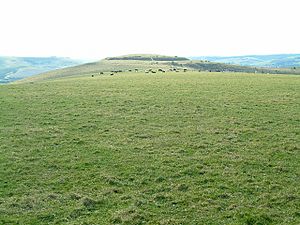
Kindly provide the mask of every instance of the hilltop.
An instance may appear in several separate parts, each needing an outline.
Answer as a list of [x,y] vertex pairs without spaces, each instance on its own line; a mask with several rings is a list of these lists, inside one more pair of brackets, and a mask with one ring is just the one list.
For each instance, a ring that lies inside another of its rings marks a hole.
[[273,74],[285,73],[298,74],[300,69],[284,69],[262,68],[226,64],[224,63],[212,62],[205,60],[191,60],[187,58],[175,56],[171,56],[135,54],[136,55],[129,55],[114,57],[109,57],[99,61],[66,68],[47,72],[36,76],[30,77],[19,82],[38,81],[78,76],[97,75],[105,73],[118,72],[144,71],[149,70],[163,70],[168,71],[170,70],[175,71],[186,70],[197,71],[220,72],[235,72],[258,73],[275,73]]
[[150,54],[130,54],[132,55],[128,55],[116,57],[109,57],[105,59],[108,60],[132,60],[149,61],[185,61],[189,60],[188,58],[175,56],[169,56]]
[[76,60],[68,58],[60,57],[6,57],[2,56],[0,59],[0,83],[6,83],[25,78],[34,75],[61,68],[73,66],[84,63],[84,60]]

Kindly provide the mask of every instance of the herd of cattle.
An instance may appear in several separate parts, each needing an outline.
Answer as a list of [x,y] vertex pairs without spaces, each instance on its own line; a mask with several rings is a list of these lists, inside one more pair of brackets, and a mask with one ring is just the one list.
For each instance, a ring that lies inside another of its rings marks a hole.
[[[118,73],[127,72],[141,72],[142,70],[135,68],[136,69],[120,70],[113,70],[109,72],[99,72],[95,74],[92,74],[92,77],[96,76],[94,75],[99,75],[108,74],[112,76]],[[154,69],[150,69],[144,70],[145,74],[154,73],[152,74],[160,72],[163,73],[167,72],[167,71],[167,70],[163,69],[160,68],[155,70]],[[181,71],[186,72],[189,70],[185,68],[181,69],[182,68],[170,68],[168,71],[170,71],[173,72],[179,72]]]

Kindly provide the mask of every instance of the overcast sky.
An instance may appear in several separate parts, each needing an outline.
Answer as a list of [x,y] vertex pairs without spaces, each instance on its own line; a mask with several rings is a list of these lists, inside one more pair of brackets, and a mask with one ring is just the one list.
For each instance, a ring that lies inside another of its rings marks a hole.
[[300,31],[299,27],[300,17],[300,0],[158,0],[23,0],[0,0],[0,55],[5,56],[64,56],[79,58],[99,59],[103,57],[136,53],[153,53],[169,55],[190,56],[217,55],[273,54],[280,53],[300,53]]

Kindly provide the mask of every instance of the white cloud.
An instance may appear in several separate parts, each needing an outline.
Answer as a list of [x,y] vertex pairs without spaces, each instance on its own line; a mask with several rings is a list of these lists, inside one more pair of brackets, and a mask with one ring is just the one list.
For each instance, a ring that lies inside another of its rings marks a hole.
[[52,55],[82,58],[101,58],[107,56],[135,53],[154,53],[189,56],[194,55],[229,55],[283,53],[300,53],[300,34],[298,28],[300,17],[298,11],[300,4],[298,0],[273,1],[269,0],[249,0],[245,1],[231,0],[224,1],[220,0],[187,0],[183,1],[157,0],[146,1],[140,0],[55,0],[3,0],[0,4],[0,55],[33,56],[48,56]]

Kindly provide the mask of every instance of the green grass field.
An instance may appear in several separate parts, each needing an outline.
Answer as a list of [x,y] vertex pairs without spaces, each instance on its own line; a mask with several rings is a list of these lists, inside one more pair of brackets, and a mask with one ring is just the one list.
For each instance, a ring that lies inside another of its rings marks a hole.
[[299,152],[300,110],[300,75],[276,75],[256,74],[187,72],[146,75],[142,73],[124,73],[114,76],[86,76],[20,84],[0,85],[0,224],[167,224],[245,224],[249,225],[276,224],[300,224],[300,156]]

